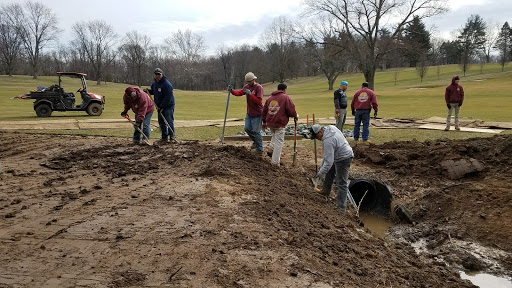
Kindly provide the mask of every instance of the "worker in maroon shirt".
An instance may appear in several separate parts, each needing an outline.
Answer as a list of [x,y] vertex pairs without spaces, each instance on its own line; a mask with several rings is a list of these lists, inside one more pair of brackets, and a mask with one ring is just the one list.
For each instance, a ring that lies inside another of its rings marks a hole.
[[445,99],[447,106],[448,112],[445,131],[448,131],[450,129],[450,125],[452,110],[455,110],[455,129],[460,131],[459,122],[459,112],[464,100],[464,91],[461,85],[458,84],[460,80],[458,76],[453,76],[451,84],[446,87],[445,92]]
[[253,147],[259,155],[262,155],[264,150],[261,131],[262,125],[262,118],[263,106],[262,102],[263,98],[263,87],[254,81],[258,78],[251,72],[249,72],[245,75],[246,85],[240,90],[234,90],[230,87],[227,89],[235,96],[246,96],[247,104],[247,113],[245,119],[245,124],[244,129],[253,142]]
[[351,107],[352,113],[355,117],[354,133],[354,140],[358,141],[360,132],[360,125],[362,121],[363,127],[362,136],[363,142],[368,141],[369,135],[370,112],[373,106],[374,112],[374,117],[377,117],[378,107],[377,98],[375,94],[372,90],[368,88],[369,86],[368,82],[364,82],[361,89],[360,89],[355,93],[351,103]]

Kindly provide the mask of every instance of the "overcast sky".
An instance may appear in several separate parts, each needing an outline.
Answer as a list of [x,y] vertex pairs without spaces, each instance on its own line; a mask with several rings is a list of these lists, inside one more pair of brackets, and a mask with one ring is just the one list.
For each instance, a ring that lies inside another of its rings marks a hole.
[[[53,10],[59,19],[59,26],[63,31],[59,41],[64,44],[74,38],[70,27],[78,21],[103,20],[112,25],[119,36],[123,36],[129,31],[136,30],[140,33],[150,36],[153,44],[162,44],[164,38],[168,37],[179,29],[184,30],[189,29],[202,35],[205,39],[209,54],[213,54],[220,45],[231,46],[242,44],[257,44],[259,36],[275,17],[285,16],[294,21],[298,19],[302,11],[301,0],[260,0],[256,1],[240,0],[212,0],[208,1],[194,0],[152,0],[148,1],[134,0],[93,0],[81,1],[59,0],[42,0],[41,2]],[[512,22],[512,0],[447,0],[450,10],[447,14],[425,21],[427,28],[434,28],[438,36],[448,38],[458,29],[464,25],[471,14],[478,14],[489,23],[497,23],[501,26],[505,21]],[[12,3],[12,0],[0,0],[0,4]]]

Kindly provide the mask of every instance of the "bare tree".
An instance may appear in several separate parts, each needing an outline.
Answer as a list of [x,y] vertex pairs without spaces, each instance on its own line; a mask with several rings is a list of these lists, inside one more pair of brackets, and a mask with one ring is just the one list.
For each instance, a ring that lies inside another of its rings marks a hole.
[[117,37],[111,25],[102,20],[91,20],[93,21],[78,23],[74,24],[72,28],[75,34],[77,41],[82,48],[84,50],[88,60],[92,66],[97,80],[97,85],[101,85],[101,82],[104,70],[115,58],[115,54],[112,49],[116,41]]
[[443,40],[439,38],[435,37],[431,39],[430,58],[432,62],[432,64],[436,66],[436,74],[438,78],[439,80],[440,78],[441,67],[442,61],[442,56],[441,49],[443,42]]
[[[374,89],[374,79],[377,67],[383,55],[388,52],[388,48],[391,43],[404,28],[405,25],[410,24],[414,16],[418,16],[421,20],[439,14],[446,12],[446,0],[397,0],[393,1],[385,0],[374,1],[366,0],[304,0],[307,7],[306,13],[311,15],[326,14],[332,16],[336,21],[335,27],[340,32],[346,33],[351,55],[357,62],[365,78],[369,83],[371,88]],[[379,41],[379,33],[384,28],[388,28],[392,31],[390,41],[382,45],[377,50],[377,44]],[[386,23],[392,23],[391,27],[385,27]]]
[[3,9],[0,9],[0,64],[1,64],[0,68],[3,67],[7,75],[12,76],[13,71],[15,67],[16,61],[20,53],[21,40],[15,26],[7,21],[5,13]]
[[206,48],[204,41],[204,37],[199,34],[194,33],[188,29],[183,32],[180,30],[172,34],[172,36],[164,39],[164,43],[168,46],[169,51],[171,52],[174,57],[187,63],[198,61],[202,58]]
[[127,33],[121,46],[120,45],[121,58],[124,61],[132,80],[139,86],[141,86],[144,78],[143,73],[144,68],[148,67],[147,59],[148,57],[148,51],[150,44],[150,39],[148,36],[139,34],[137,31],[132,31]]
[[[483,46],[483,52],[485,56],[485,61],[486,63],[490,63],[491,59],[491,52],[493,51],[500,32],[500,23],[496,22],[492,24],[487,24],[485,31],[485,38],[486,40]],[[492,22],[488,22],[486,23],[490,23]]]
[[426,52],[423,52],[419,57],[416,64],[416,71],[421,80],[419,81],[422,82],[424,77],[427,73],[429,68],[429,64],[428,59]]
[[58,24],[58,19],[51,9],[38,2],[26,1],[24,7],[17,3],[8,5],[3,8],[4,14],[6,21],[15,27],[23,45],[31,67],[34,79],[37,79],[38,74],[41,51],[47,46],[50,41],[55,40],[60,31],[57,26]]
[[291,45],[294,39],[294,24],[284,16],[279,16],[273,20],[271,24],[264,31],[261,36],[261,43],[263,43],[272,64],[269,68],[272,75],[272,80],[276,80],[282,83],[288,78],[291,78],[290,72],[288,68],[291,66],[289,62],[293,59],[291,54],[292,52]]
[[343,33],[338,33],[334,27],[332,17],[320,17],[302,28],[302,34],[305,42],[305,46],[310,48],[308,52],[313,54],[320,70],[326,77],[328,81],[328,86],[329,90],[333,90],[336,79],[344,71],[348,61],[344,41],[347,41],[347,35]]
[[[231,76],[231,68],[233,65],[233,51],[229,48],[223,47],[225,46],[220,46],[217,51],[217,56],[222,66],[225,83],[228,83]],[[235,83],[229,83],[232,85]]]

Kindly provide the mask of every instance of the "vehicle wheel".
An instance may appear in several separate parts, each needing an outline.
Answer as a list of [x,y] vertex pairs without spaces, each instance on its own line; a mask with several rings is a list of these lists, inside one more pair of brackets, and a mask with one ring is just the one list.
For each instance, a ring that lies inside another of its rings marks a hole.
[[49,117],[52,113],[52,108],[47,104],[39,104],[36,108],[35,110],[38,117]]
[[101,104],[97,103],[92,103],[87,107],[86,111],[88,115],[93,116],[99,116],[102,114],[103,108]]

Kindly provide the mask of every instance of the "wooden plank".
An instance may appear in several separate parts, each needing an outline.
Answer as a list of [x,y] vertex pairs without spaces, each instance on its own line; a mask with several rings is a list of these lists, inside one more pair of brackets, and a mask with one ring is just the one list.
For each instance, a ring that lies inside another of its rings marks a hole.
[[[460,131],[467,132],[488,133],[497,134],[503,132],[503,130],[493,129],[472,128],[470,127],[460,127]],[[444,130],[446,126],[447,125],[428,124],[424,124],[426,125],[422,125],[418,128],[422,129],[439,130]],[[450,131],[455,131],[454,126],[450,126]]]

